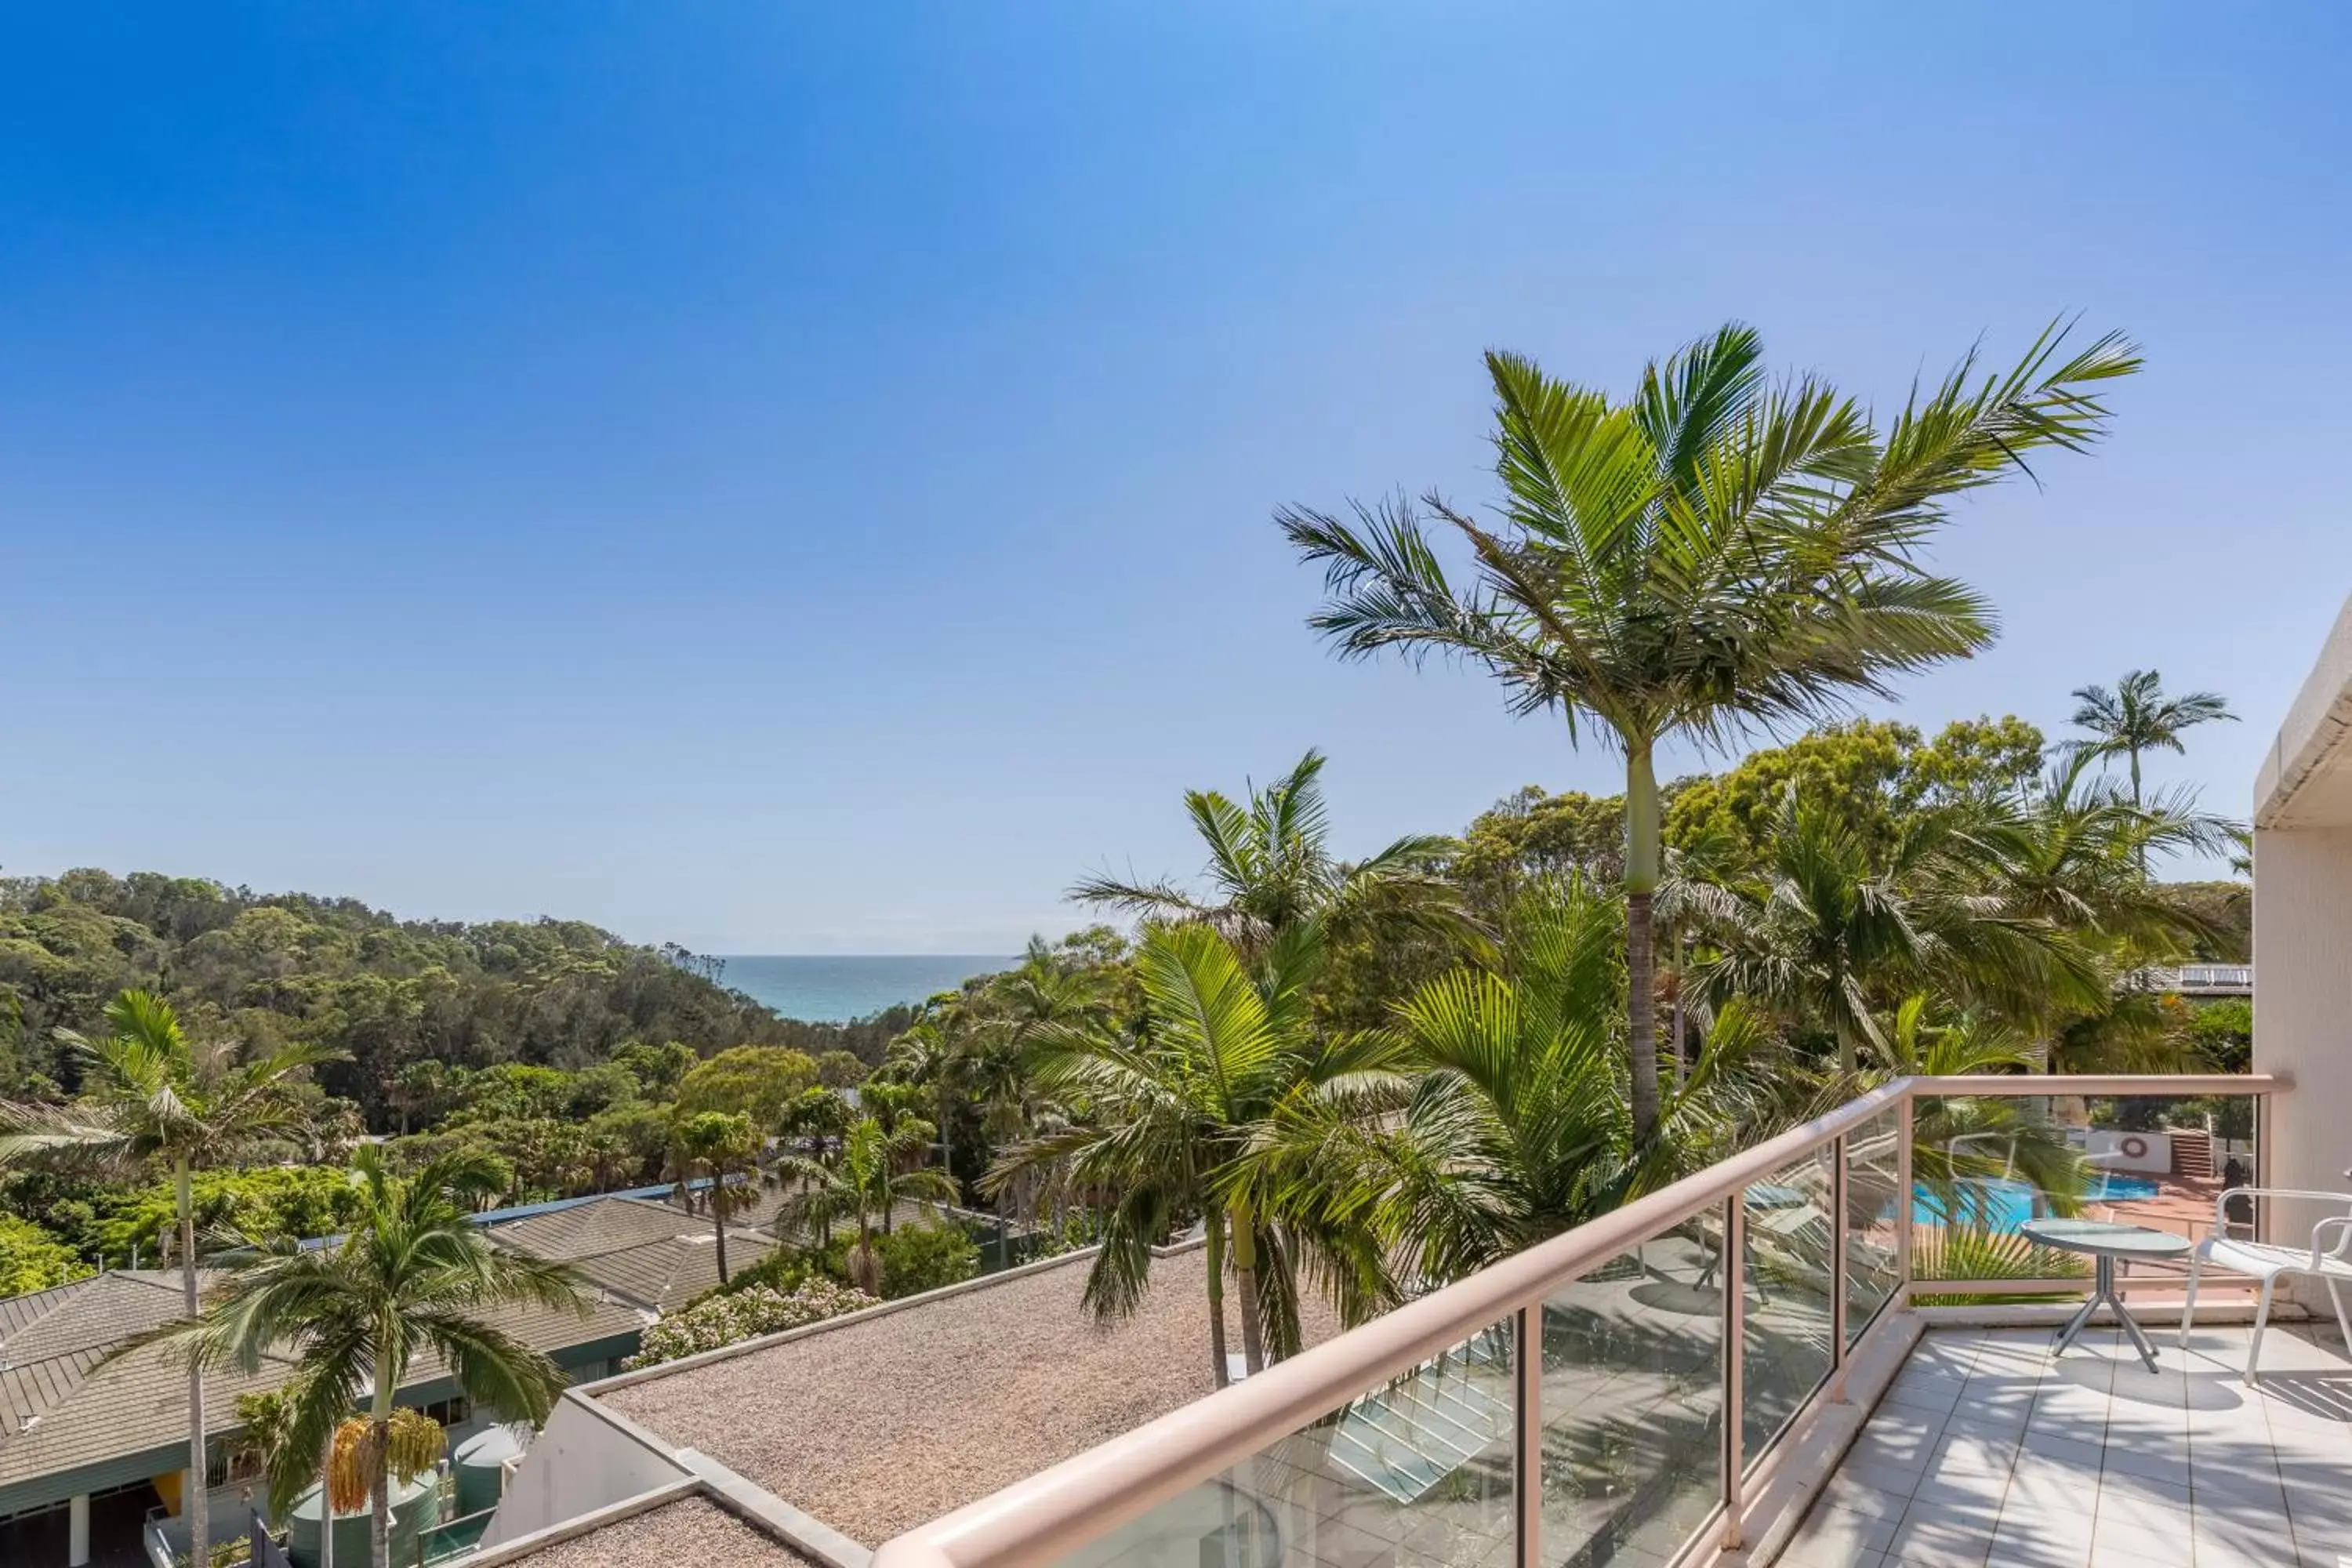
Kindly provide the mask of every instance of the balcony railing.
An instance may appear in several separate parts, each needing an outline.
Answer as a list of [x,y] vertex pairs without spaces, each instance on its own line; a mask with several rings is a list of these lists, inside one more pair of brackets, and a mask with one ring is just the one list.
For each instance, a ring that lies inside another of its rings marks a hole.
[[1740,1546],[1744,1503],[1791,1433],[1826,1400],[1843,1402],[1845,1375],[1913,1295],[1949,1300],[2081,1292],[2072,1263],[2030,1247],[2016,1228],[2030,1215],[2092,1204],[2186,1229],[2235,1159],[2248,1182],[2260,1179],[2259,1106],[2290,1084],[2264,1076],[1905,1079],[922,1527],[883,1546],[876,1568],[1271,1568],[1288,1560],[1494,1568],[1677,1561],[1703,1543]]

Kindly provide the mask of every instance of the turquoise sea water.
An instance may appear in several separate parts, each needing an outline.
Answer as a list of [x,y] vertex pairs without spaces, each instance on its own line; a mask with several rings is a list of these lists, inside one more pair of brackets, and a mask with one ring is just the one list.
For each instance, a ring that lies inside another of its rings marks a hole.
[[960,955],[727,955],[720,983],[741,991],[787,1017],[817,1022],[839,1022],[876,1013],[895,1005],[919,1003],[935,993],[955,989],[967,978],[1015,967],[1018,958]]

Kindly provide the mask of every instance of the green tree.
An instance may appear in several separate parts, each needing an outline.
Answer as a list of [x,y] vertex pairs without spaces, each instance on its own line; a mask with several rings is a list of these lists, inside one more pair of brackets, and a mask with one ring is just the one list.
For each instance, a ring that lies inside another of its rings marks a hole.
[[844,1261],[849,1283],[871,1296],[883,1294],[884,1259],[876,1241],[876,1229],[902,1201],[919,1205],[956,1202],[957,1187],[936,1167],[903,1168],[903,1160],[926,1145],[931,1130],[918,1118],[904,1118],[894,1131],[885,1131],[879,1121],[866,1116],[850,1126],[840,1158],[830,1163],[791,1152],[779,1158],[776,1174],[798,1186],[778,1210],[777,1235],[788,1240],[845,1218],[856,1230]]
[[2143,804],[2141,758],[2147,751],[2164,750],[2185,754],[2183,732],[2201,723],[2237,720],[2220,695],[2200,691],[2171,699],[2162,691],[2158,671],[2129,670],[2112,691],[2095,683],[2072,693],[2079,705],[2071,721],[2093,736],[2084,746],[2095,757],[2126,756],[2132,805]]
[[682,1115],[713,1110],[747,1115],[757,1128],[772,1127],[784,1106],[818,1081],[817,1063],[803,1051],[781,1047],[744,1046],[723,1050],[688,1071],[678,1082],[676,1105]]
[[829,1090],[852,1088],[863,1082],[871,1071],[866,1064],[854,1054],[845,1050],[826,1051],[815,1058],[819,1084]]
[[[1217,1383],[1227,1381],[1223,1281],[1229,1246],[1248,1370],[1297,1347],[1296,1257],[1263,1210],[1264,1194],[1237,1158],[1282,1118],[1305,1116],[1315,1102],[1355,1094],[1383,1069],[1381,1042],[1371,1036],[1327,1034],[1314,1027],[1307,993],[1321,962],[1321,923],[1304,917],[1286,924],[1253,963],[1228,936],[1206,922],[1150,928],[1136,958],[1150,1019],[1145,1037],[1104,1026],[1048,1030],[1040,1046],[1037,1071],[1045,1089],[1092,1111],[1080,1124],[1029,1140],[1001,1157],[985,1184],[995,1191],[1031,1170],[1064,1171],[1078,1188],[1109,1195],[1111,1206],[1087,1286],[1086,1304],[1104,1317],[1130,1312],[1149,1284],[1152,1247],[1164,1240],[1178,1216],[1204,1216],[1212,1359]],[[1324,1272],[1350,1316],[1364,1315],[1363,1298],[1380,1291],[1374,1257],[1348,1250],[1346,1235],[1333,1230],[1300,1239],[1325,1244]]]
[[1546,376],[1528,359],[1490,353],[1502,526],[1494,530],[1431,494],[1425,509],[1465,542],[1475,558],[1475,581],[1457,588],[1411,505],[1358,506],[1354,523],[1307,509],[1286,509],[1277,520],[1306,560],[1325,563],[1330,601],[1311,621],[1348,656],[1446,651],[1482,665],[1507,686],[1515,711],[1559,710],[1575,739],[1581,722],[1598,726],[1625,758],[1627,942],[1633,1116],[1638,1137],[1650,1138],[1658,1122],[1652,904],[1663,867],[1655,747],[1671,738],[1719,743],[1750,726],[1818,718],[1851,693],[1885,693],[1890,678],[1976,651],[1994,632],[1988,606],[1962,584],[1921,571],[1915,556],[1945,524],[1949,498],[1995,482],[2041,447],[2085,448],[2105,429],[2098,384],[2139,368],[2132,347],[2113,335],[2059,363],[2065,331],[2048,330],[2012,371],[1979,380],[1973,353],[1923,398],[1916,392],[1882,439],[1858,405],[1811,376],[1771,384],[1753,331],[1729,326],[1645,371],[1631,401]]
[[1956,996],[1988,996],[2017,1007],[2037,1007],[2053,992],[2095,986],[2096,978],[2049,922],[1987,901],[1983,890],[1998,879],[1979,843],[1941,813],[1922,813],[1904,822],[1885,856],[1877,858],[1849,816],[1833,804],[1810,798],[1791,787],[1765,843],[1762,876],[1732,901],[1714,926],[1720,954],[1699,967],[1699,989],[1718,1001],[1738,995],[1764,1004],[1800,1026],[1818,1027],[1832,1037],[1841,1070],[1854,1071],[1864,1045],[1883,1063],[1889,1049],[1876,1016],[1888,1000],[1926,984]]
[[587,1313],[579,1277],[569,1266],[494,1247],[467,1216],[497,1178],[478,1157],[457,1154],[432,1162],[406,1179],[394,1175],[374,1149],[365,1146],[352,1159],[362,1205],[350,1232],[335,1246],[309,1249],[289,1239],[270,1247],[262,1261],[233,1277],[201,1318],[166,1336],[197,1367],[257,1373],[266,1353],[290,1354],[299,1365],[294,1413],[280,1438],[287,1452],[320,1454],[346,1413],[367,1402],[361,1458],[372,1504],[372,1556],[376,1568],[391,1568],[390,1503],[395,1396],[423,1356],[445,1365],[468,1400],[514,1419],[544,1420],[564,1385],[563,1373],[549,1358],[496,1324],[500,1310],[528,1304]]
[[48,1289],[91,1273],[90,1268],[79,1261],[73,1248],[58,1240],[31,1220],[0,1212],[0,1297]]
[[1170,882],[1132,883],[1108,877],[1085,878],[1071,889],[1071,898],[1158,921],[1201,921],[1219,931],[1246,959],[1253,959],[1294,925],[1314,919],[1336,937],[1361,926],[1390,931],[1426,930],[1451,935],[1466,931],[1457,891],[1440,872],[1453,842],[1437,835],[1400,837],[1361,862],[1347,863],[1333,857],[1320,776],[1327,759],[1309,750],[1289,773],[1263,790],[1250,789],[1246,809],[1216,791],[1187,791],[1183,804],[1209,855],[1206,873],[1212,891],[1204,900]]
[[[125,991],[106,1008],[107,1033],[95,1038],[68,1035],[68,1043],[82,1062],[83,1098],[65,1107],[16,1103],[0,1105],[0,1167],[20,1162],[128,1175],[163,1168],[173,1184],[184,1308],[189,1318],[198,1312],[193,1175],[196,1170],[236,1164],[264,1144],[298,1141],[307,1131],[293,1084],[299,1076],[333,1058],[316,1045],[296,1045],[256,1060],[232,1065],[221,1049],[192,1047],[173,1009],[148,992]],[[189,1373],[190,1468],[184,1480],[194,1556],[203,1562],[209,1549],[204,1391],[199,1372]]]
[[673,1097],[684,1077],[698,1063],[693,1048],[675,1040],[657,1045],[631,1041],[613,1056],[613,1064],[630,1073],[637,1084],[639,1096],[652,1100]]
[[1462,1278],[1718,1156],[1737,1139],[1759,1134],[1758,1116],[1731,1096],[1739,1078],[1728,1067],[1764,1047],[1767,1032],[1737,1003],[1723,1010],[1693,1072],[1664,1098],[1665,1137],[1637,1149],[1621,1070],[1623,973],[1622,904],[1580,878],[1532,885],[1516,903],[1493,961],[1460,966],[1419,986],[1379,1032],[1375,1047],[1399,1070],[1397,1100],[1340,1099],[1284,1120],[1244,1157],[1274,1204],[1334,1232],[1368,1229],[1412,1276],[1436,1284]]
[[757,1197],[752,1183],[730,1184],[731,1178],[755,1173],[762,1140],[748,1115],[718,1111],[706,1111],[679,1117],[672,1127],[669,1164],[676,1176],[680,1200],[691,1210],[696,1183],[704,1183],[702,1199],[714,1226],[717,1268],[721,1284],[728,1279],[727,1241],[728,1217]]

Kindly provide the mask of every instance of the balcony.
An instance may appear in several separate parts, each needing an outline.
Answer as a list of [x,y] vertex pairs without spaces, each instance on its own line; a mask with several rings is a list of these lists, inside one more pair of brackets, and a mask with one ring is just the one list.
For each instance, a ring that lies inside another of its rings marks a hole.
[[2261,1382],[2252,1390],[2240,1381],[2248,1349],[2245,1327],[2199,1327],[2183,1355],[2167,1332],[2160,1371],[2150,1374],[2115,1331],[2095,1331],[2054,1361],[2046,1329],[1949,1329],[1927,1332],[1780,1561],[1787,1568],[1889,1568],[1914,1563],[2171,1568],[2336,1568],[2352,1536],[2351,1454],[2352,1377],[2340,1340],[2291,1328],[2265,1335]]
[[[2260,1178],[2268,1105],[2284,1080],[2243,1077],[1901,1079],[1822,1118],[887,1542],[877,1568],[1239,1568],[1752,1563],[2285,1563],[2352,1511],[2326,1500],[2351,1471],[2352,1373],[2336,1334],[2294,1327],[2291,1303],[2263,1345],[2264,1384],[2241,1383],[2251,1282],[2207,1274],[2189,1353],[2177,1350],[2185,1280],[2177,1262],[2124,1264],[2116,1289],[2162,1347],[2154,1374],[2101,1321],[2053,1360],[2050,1337],[2088,1289],[2084,1259],[2032,1245],[2018,1229],[2032,1215],[2069,1209],[2201,1234],[2225,1182]],[[2234,1199],[2238,1234],[2303,1236],[2294,1216]]]

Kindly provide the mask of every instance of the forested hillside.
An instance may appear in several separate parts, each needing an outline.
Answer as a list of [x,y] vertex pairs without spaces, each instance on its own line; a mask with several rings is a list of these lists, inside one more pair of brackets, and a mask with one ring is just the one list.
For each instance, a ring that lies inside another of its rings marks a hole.
[[607,1061],[626,1044],[679,1042],[702,1056],[745,1043],[855,1051],[871,1062],[911,1015],[842,1026],[791,1022],[723,984],[719,965],[675,947],[636,946],[585,922],[553,920],[472,923],[401,920],[355,900],[298,893],[259,894],[199,879],[78,868],[57,878],[0,879],[0,1094],[72,1092],[78,1069],[56,1030],[93,1028],[107,1000],[129,986],[155,990],[176,1005],[196,1037],[262,1047],[291,1039],[316,1040],[346,1055],[321,1075],[326,1092],[355,1101],[372,1130],[394,1131],[400,1120],[402,1074],[422,1061],[475,1069],[508,1063],[581,1068]]

